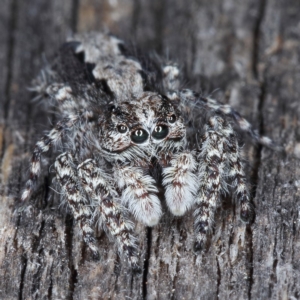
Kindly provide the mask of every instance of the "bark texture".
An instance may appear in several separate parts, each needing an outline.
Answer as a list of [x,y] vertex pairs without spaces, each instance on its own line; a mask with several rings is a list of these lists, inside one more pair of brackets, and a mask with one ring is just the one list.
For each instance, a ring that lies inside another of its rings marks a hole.
[[[243,0],[151,0],[2,0],[0,14],[0,178],[0,299],[265,299],[300,299],[300,160],[293,157],[300,154],[300,18],[300,2],[296,0]],[[99,232],[98,241],[101,257],[99,261],[93,261],[81,239],[72,218],[60,204],[57,195],[51,189],[51,168],[42,174],[38,191],[29,203],[19,203],[20,191],[26,179],[28,163],[35,140],[56,121],[54,112],[47,112],[31,101],[32,95],[27,89],[46,59],[51,57],[69,33],[108,29],[121,38],[134,43],[146,51],[152,50],[179,63],[186,77],[185,86],[230,104],[250,120],[259,131],[285,146],[288,154],[284,157],[264,148],[245,145],[256,215],[254,223],[246,226],[239,220],[238,211],[230,199],[226,199],[219,210],[215,222],[215,226],[207,252],[197,256],[193,251],[193,223],[192,212],[181,218],[174,218],[166,211],[159,225],[150,230],[138,224],[136,230],[140,241],[142,274],[134,275],[117,255],[114,247],[104,233]]]

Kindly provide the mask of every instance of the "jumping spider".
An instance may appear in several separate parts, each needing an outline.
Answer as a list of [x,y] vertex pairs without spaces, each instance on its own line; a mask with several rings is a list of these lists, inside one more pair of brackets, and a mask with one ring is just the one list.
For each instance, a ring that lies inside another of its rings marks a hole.
[[43,137],[35,146],[30,164],[30,176],[22,195],[22,200],[28,199],[36,186],[41,167],[41,155],[46,152],[54,145],[60,145],[61,152],[66,151],[57,157],[54,166],[58,183],[75,220],[79,224],[85,241],[95,255],[99,252],[94,244],[93,229],[96,220],[100,222],[108,234],[114,237],[120,253],[126,256],[133,269],[138,269],[138,253],[132,225],[127,210],[139,221],[148,226],[153,226],[158,223],[162,215],[161,201],[158,197],[158,186],[163,186],[166,204],[173,215],[181,216],[192,207],[194,211],[195,247],[198,251],[205,246],[207,235],[211,230],[214,216],[221,194],[232,191],[240,206],[240,216],[243,221],[249,222],[253,215],[253,211],[236,133],[233,129],[232,123],[236,124],[241,130],[246,132],[257,142],[272,148],[276,148],[271,140],[265,137],[260,137],[247,121],[229,106],[201,96],[193,91],[179,89],[179,69],[174,64],[163,64],[156,58],[146,58],[127,49],[122,41],[110,35],[93,33],[75,37],[62,46],[53,64],[42,72],[36,83],[34,90],[42,97],[56,106],[61,114],[61,119],[50,132]]

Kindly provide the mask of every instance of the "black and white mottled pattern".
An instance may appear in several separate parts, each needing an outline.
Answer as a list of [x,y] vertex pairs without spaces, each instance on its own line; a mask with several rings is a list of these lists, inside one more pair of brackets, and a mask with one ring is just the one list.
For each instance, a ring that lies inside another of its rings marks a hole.
[[[58,156],[54,164],[57,180],[61,187],[61,191],[76,221],[80,227],[85,241],[95,255],[97,254],[94,237],[94,228],[99,223],[115,241],[121,255],[127,258],[133,270],[139,269],[138,252],[132,217],[148,226],[156,225],[163,214],[161,201],[165,201],[170,212],[176,216],[181,216],[191,209],[194,210],[195,238],[195,247],[198,251],[203,248],[213,225],[214,215],[222,195],[232,193],[240,205],[241,219],[246,222],[252,221],[253,213],[249,192],[236,133],[233,128],[233,124],[246,133],[256,142],[276,150],[281,149],[269,138],[260,136],[242,116],[229,106],[201,96],[197,93],[188,89],[180,90],[180,71],[174,63],[163,63],[155,58],[137,55],[135,51],[131,52],[122,41],[110,35],[97,33],[76,36],[62,46],[52,65],[47,67],[36,80],[32,89],[38,93],[35,99],[43,99],[46,105],[55,105],[60,112],[61,120],[36,145],[33,152],[30,167],[30,175],[21,197],[23,201],[29,199],[37,184],[41,166],[41,156],[55,145],[58,152],[65,152]],[[164,199],[160,198],[157,192],[164,188]]]

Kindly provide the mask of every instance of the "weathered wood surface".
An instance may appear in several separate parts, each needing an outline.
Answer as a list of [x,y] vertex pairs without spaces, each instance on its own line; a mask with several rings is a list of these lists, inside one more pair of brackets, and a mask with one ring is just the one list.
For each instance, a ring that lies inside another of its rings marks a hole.
[[[1,173],[0,216],[0,299],[250,299],[300,299],[300,161],[291,156],[300,152],[300,16],[300,5],[298,0],[209,0],[164,0],[106,0],[2,0],[0,14],[0,142]],[[285,145],[289,154],[285,157],[260,147],[245,146],[256,212],[255,223],[247,226],[240,221],[234,205],[227,200],[219,211],[208,251],[200,256],[193,253],[193,222],[191,213],[179,219],[172,218],[166,211],[159,226],[149,230],[137,224],[136,230],[139,236],[143,274],[134,276],[116,254],[113,245],[101,231],[98,238],[101,260],[94,262],[87,252],[70,215],[59,204],[57,195],[47,187],[52,183],[47,169],[41,176],[40,187],[30,202],[22,205],[17,201],[26,177],[30,152],[36,140],[55,118],[52,112],[47,112],[31,101],[32,95],[27,88],[42,66],[42,56],[51,57],[67,35],[75,31],[100,30],[106,28],[129,41],[134,41],[146,51],[153,50],[180,63],[186,76],[185,86],[201,91],[236,107],[264,134]]]

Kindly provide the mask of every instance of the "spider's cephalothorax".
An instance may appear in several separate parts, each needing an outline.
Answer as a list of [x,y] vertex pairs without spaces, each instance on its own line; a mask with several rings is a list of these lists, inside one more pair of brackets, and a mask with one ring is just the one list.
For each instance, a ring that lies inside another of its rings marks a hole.
[[[190,208],[194,209],[196,249],[201,249],[212,226],[215,211],[221,195],[232,191],[240,205],[242,220],[248,222],[252,216],[252,209],[239,146],[236,135],[231,124],[232,121],[249,134],[255,141],[272,148],[276,147],[270,139],[258,135],[247,121],[229,106],[208,98],[203,98],[192,90],[179,90],[179,69],[174,65],[160,63],[157,59],[144,57],[129,51],[119,39],[109,35],[92,33],[75,37],[61,48],[52,66],[45,69],[36,81],[34,90],[42,97],[46,97],[49,103],[57,106],[61,115],[61,119],[52,130],[36,143],[31,160],[30,176],[22,195],[22,200],[28,199],[32,193],[37,182],[41,166],[41,155],[49,150],[52,145],[62,145],[61,149],[69,149],[57,157],[54,165],[57,180],[61,187],[62,193],[75,219],[81,228],[84,239],[92,251],[97,255],[97,249],[94,244],[93,231],[94,224],[101,224],[107,233],[115,238],[120,253],[125,255],[133,268],[138,269],[138,253],[129,214],[148,226],[157,225],[162,214],[161,198],[158,198],[158,183],[164,187],[166,204],[173,215],[181,216]],[[159,165],[160,179],[154,179],[149,171],[154,162]]]

